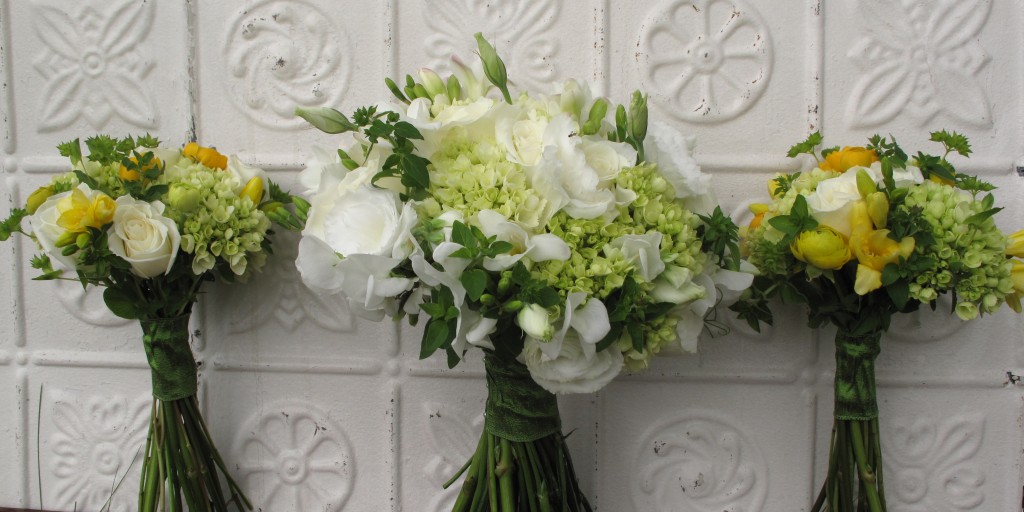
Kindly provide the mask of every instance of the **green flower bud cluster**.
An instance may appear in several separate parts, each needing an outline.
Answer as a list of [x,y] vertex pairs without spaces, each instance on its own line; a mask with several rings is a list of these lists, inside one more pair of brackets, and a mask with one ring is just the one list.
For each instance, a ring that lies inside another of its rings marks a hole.
[[190,202],[188,211],[173,208],[175,202],[165,198],[168,208],[164,213],[178,224],[181,235],[181,248],[185,252],[193,255],[192,270],[194,274],[199,275],[212,269],[222,262],[226,264],[231,272],[243,280],[263,266],[266,258],[262,247],[270,222],[266,215],[250,201],[238,196],[234,191],[230,173],[186,161],[168,170],[163,177],[171,182],[199,194],[196,202]]
[[636,372],[646,369],[654,356],[660,353],[663,348],[675,343],[677,339],[676,328],[680,318],[670,314],[652,319],[643,326],[645,337],[644,351],[636,351],[627,333],[619,339],[617,343],[624,356],[624,363],[627,371]]
[[663,178],[654,165],[644,164],[630,168],[623,169],[617,178],[617,186],[631,190],[637,194],[637,198],[628,206],[628,212],[634,225],[643,227],[642,233],[653,231],[661,232],[663,236],[661,247],[662,260],[668,264],[672,264],[691,269],[696,273],[700,272],[708,257],[701,251],[701,243],[697,235],[697,230],[700,225],[699,217],[685,208],[675,200],[671,185]]
[[420,205],[421,216],[434,219],[444,210],[455,209],[468,218],[485,209],[494,210],[525,226],[537,226],[544,220],[539,217],[547,209],[547,201],[531,187],[529,178],[519,165],[508,161],[504,149],[490,141],[469,139],[464,130],[454,129],[444,139],[440,150],[432,156],[431,181],[429,189],[430,197]]
[[962,319],[971,319],[982,313],[995,312],[1013,290],[1011,275],[1012,262],[1005,257],[1007,239],[996,226],[992,218],[969,221],[971,217],[985,210],[985,205],[959,189],[929,181],[911,188],[901,208],[922,208],[922,218],[932,227],[934,245],[918,246],[914,251],[936,260],[933,267],[918,274],[910,286],[911,297],[924,302],[930,302],[943,292],[953,291],[957,299],[956,312]]

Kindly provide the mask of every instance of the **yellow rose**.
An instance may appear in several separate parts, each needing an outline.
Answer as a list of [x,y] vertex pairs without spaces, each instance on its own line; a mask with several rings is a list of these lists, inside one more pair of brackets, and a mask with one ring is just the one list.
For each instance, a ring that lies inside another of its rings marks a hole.
[[57,221],[58,225],[68,231],[76,233],[84,232],[89,228],[100,228],[112,222],[116,204],[110,197],[100,192],[96,192],[91,201],[81,189],[72,189],[72,193],[58,202],[57,207],[59,214]]
[[853,167],[868,167],[874,162],[878,161],[876,153],[872,150],[867,149],[863,147],[845,147],[841,150],[832,152],[818,166],[823,170],[842,173]]
[[1024,258],[1024,230],[1017,231],[1009,236],[1009,243],[1005,251],[1006,255],[1011,257]]
[[211,168],[214,168],[223,170],[227,168],[228,162],[228,158],[224,155],[212,148],[200,146],[195,142],[189,142],[183,149],[182,153],[187,157],[194,161]]
[[813,230],[802,232],[790,246],[791,253],[799,260],[810,264],[818,268],[835,270],[839,269],[852,258],[851,252],[846,239],[841,233],[826,225],[820,225]]
[[870,231],[856,230],[851,238],[851,247],[859,263],[856,276],[855,291],[860,295],[864,295],[881,287],[881,281],[882,271],[886,265],[898,262],[900,257],[906,258],[910,256],[915,246],[915,240],[911,237],[907,237],[898,242],[888,237],[890,231],[884,229]]

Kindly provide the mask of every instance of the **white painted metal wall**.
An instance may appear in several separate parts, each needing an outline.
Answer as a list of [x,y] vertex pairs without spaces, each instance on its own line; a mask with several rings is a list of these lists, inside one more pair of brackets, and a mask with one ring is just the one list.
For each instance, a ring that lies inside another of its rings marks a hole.
[[[1024,226],[1024,147],[1024,2],[1020,0],[574,0],[228,0],[2,0],[0,6],[0,143],[4,152],[0,206],[3,212],[67,165],[53,149],[58,142],[100,131],[115,134],[150,132],[177,146],[193,136],[271,170],[273,179],[292,184],[312,144],[333,142],[290,115],[295,104],[352,108],[386,98],[383,76],[398,78],[425,65],[441,68],[453,50],[469,57],[473,32],[480,31],[497,44],[517,85],[539,91],[568,76],[594,80],[599,90],[621,102],[634,87],[651,93],[652,117],[699,136],[698,158],[715,180],[720,201],[741,221],[749,220],[745,205],[765,199],[764,183],[771,172],[792,166],[783,153],[812,130],[822,130],[830,144],[860,144],[871,132],[893,133],[908,148],[922,147],[929,129],[957,129],[972,138],[976,156],[961,166],[998,184],[1003,229]],[[440,360],[417,361],[419,332],[404,326],[368,323],[305,291],[293,266],[294,248],[282,249],[258,284],[208,289],[194,322],[194,348],[202,363],[201,398],[218,444],[261,511],[440,511],[452,500],[438,485],[468,457],[480,427],[485,390],[479,358],[450,372]],[[808,331],[798,310],[781,310],[776,327],[760,336],[738,325],[728,337],[704,340],[699,355],[661,358],[647,374],[622,377],[600,393],[560,401],[581,476],[601,511],[791,512],[808,509],[825,469],[830,422],[833,331]],[[65,510],[97,510],[145,438],[150,383],[137,326],[107,314],[97,296],[72,285],[33,282],[27,261],[34,248],[23,242],[0,244],[0,505],[40,506]],[[941,311],[901,317],[885,340],[878,367],[889,504],[892,512],[1018,511],[1022,500],[1023,322],[1007,311],[966,325]],[[113,500],[113,510],[134,510],[137,465]]]

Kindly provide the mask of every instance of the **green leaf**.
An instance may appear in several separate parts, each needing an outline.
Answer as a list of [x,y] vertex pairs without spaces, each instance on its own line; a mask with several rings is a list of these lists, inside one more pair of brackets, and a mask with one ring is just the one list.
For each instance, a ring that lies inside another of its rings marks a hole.
[[476,247],[476,240],[469,226],[459,221],[453,221],[451,237],[452,242],[467,248]]
[[643,352],[645,341],[645,335],[641,324],[633,322],[626,325],[626,329],[631,339],[632,347],[638,352]]
[[394,132],[397,137],[401,137],[407,139],[422,140],[423,137],[419,130],[413,125],[404,121],[400,121],[394,124]]
[[487,273],[481,269],[472,269],[464,271],[459,280],[463,285],[469,298],[474,301],[478,301],[480,297],[486,289],[488,278]]
[[885,289],[890,298],[898,310],[902,310],[907,304],[910,298],[909,280],[904,279],[900,279],[885,286]]
[[80,140],[76,138],[76,139],[61,144],[56,147],[62,156],[69,158],[73,165],[77,165],[81,163],[83,159],[81,149]]
[[351,122],[347,117],[336,109],[325,107],[307,109],[299,108],[295,109],[295,114],[308,122],[318,129],[329,134],[337,134],[357,130],[359,127]]
[[892,264],[890,263],[884,267],[882,272],[881,281],[883,286],[888,286],[900,279],[901,275],[899,268],[896,264]]
[[804,153],[814,155],[814,149],[823,142],[823,137],[819,131],[816,131],[811,134],[803,141],[791,147],[786,155],[791,158]]
[[139,311],[135,300],[127,293],[117,288],[109,287],[103,291],[103,300],[110,311],[117,316],[126,319],[137,319],[139,316]]
[[20,208],[15,208],[11,210],[9,217],[0,222],[0,241],[7,241],[14,232],[22,232],[21,227],[21,222],[28,214],[27,210]]
[[1003,209],[1002,206],[998,208],[991,208],[973,215],[965,219],[965,223],[971,225],[979,226],[985,221],[990,218]]
[[493,241],[487,248],[485,252],[487,257],[492,257],[496,256],[500,254],[504,254],[508,253],[513,250],[514,246],[510,243],[505,241]]
[[402,179],[402,183],[408,187],[425,190],[429,187],[430,183],[428,168],[429,160],[414,154],[404,154],[399,165],[403,172]]
[[942,143],[947,152],[954,151],[961,155],[966,157],[970,155],[972,151],[969,141],[965,136],[954,131],[949,133],[945,130],[930,133],[930,140]]
[[431,356],[434,352],[443,347],[449,345],[454,336],[450,329],[447,321],[432,318],[428,323],[423,336],[421,343],[420,359],[425,359]]

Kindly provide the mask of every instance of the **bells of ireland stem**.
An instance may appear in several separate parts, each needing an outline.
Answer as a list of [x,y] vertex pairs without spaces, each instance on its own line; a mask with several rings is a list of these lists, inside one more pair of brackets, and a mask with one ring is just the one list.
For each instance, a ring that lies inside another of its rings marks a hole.
[[511,104],[512,100],[508,90],[507,81],[507,74],[506,67],[494,48],[480,33],[476,33],[474,36],[478,44],[478,52],[482,61],[485,74],[491,83],[495,85],[502,93],[504,98],[507,103]]

